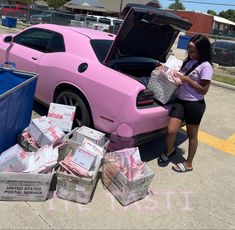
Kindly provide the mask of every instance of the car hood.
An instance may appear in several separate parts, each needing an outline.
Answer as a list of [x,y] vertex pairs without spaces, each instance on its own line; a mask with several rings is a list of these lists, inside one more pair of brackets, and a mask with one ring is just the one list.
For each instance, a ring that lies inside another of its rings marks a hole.
[[122,13],[124,20],[113,43],[112,44],[108,53],[103,63],[110,66],[111,62],[123,57],[147,57],[155,59],[160,61],[164,61],[167,54],[174,42],[178,34],[182,30],[187,30],[191,27],[191,23],[174,14],[164,10],[145,5],[133,4],[127,4]]

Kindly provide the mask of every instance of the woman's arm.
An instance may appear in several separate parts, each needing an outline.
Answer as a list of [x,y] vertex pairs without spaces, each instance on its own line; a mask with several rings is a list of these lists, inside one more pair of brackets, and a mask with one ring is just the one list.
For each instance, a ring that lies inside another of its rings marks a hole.
[[208,91],[210,84],[211,81],[209,80],[201,80],[201,83],[200,84],[195,81],[188,76],[186,76],[181,73],[177,72],[176,75],[180,78],[182,82],[188,84],[199,93],[203,95],[205,95]]

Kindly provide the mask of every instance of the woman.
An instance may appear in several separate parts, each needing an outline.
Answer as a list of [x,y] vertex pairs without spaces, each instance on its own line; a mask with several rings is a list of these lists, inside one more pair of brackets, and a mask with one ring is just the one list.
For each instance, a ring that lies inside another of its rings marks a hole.
[[170,159],[169,159],[175,152],[174,144],[177,133],[183,121],[187,122],[186,123],[187,135],[189,140],[188,153],[188,157],[183,163],[179,163],[173,166],[172,169],[177,172],[185,172],[193,170],[193,161],[198,145],[198,132],[200,123],[206,107],[204,96],[208,91],[213,74],[213,70],[211,60],[211,45],[208,39],[202,35],[196,35],[191,38],[188,47],[188,55],[181,68],[175,75],[180,78],[183,84],[179,86],[176,99],[169,115],[170,117],[167,129],[167,136],[166,140],[167,148],[166,152],[161,154],[158,159],[158,163],[169,163]]

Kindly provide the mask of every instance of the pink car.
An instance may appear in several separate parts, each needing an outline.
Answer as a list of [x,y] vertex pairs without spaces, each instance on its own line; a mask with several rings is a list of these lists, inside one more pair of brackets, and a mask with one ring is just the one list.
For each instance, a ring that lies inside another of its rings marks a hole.
[[153,93],[147,89],[146,85],[152,71],[159,61],[163,63],[180,30],[186,30],[190,28],[191,24],[175,15],[162,10],[147,6],[130,4],[124,9],[125,19],[117,35],[90,29],[49,24],[40,24],[30,27],[15,35],[2,35],[2,41],[0,45],[0,62],[10,61],[16,63],[16,69],[39,73],[35,98],[48,105],[52,102],[76,106],[75,126],[84,125],[93,127],[106,133],[116,133],[120,136],[127,137],[148,137],[145,135],[164,129],[167,125],[170,103],[164,106],[153,99]]

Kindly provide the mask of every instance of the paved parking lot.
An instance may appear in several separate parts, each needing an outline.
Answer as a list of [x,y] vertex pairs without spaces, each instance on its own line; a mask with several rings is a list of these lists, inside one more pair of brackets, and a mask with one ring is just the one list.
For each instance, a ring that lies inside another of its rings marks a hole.
[[[164,138],[155,139],[144,145],[140,146],[141,156],[154,171],[155,175],[150,186],[150,193],[146,198],[125,207],[121,206],[117,200],[103,187],[101,181],[99,180],[91,203],[84,205],[64,200],[57,198],[55,192],[53,198],[43,202],[10,202],[0,201],[0,229],[235,229],[235,198],[234,194],[235,188],[234,177],[235,157],[235,91],[228,88],[220,87],[212,85],[206,98],[207,104],[207,110],[200,128],[199,137],[199,145],[194,164],[194,169],[191,173],[178,174],[171,170],[172,162],[166,167],[159,167],[156,163],[156,157],[164,148]],[[173,158],[173,162],[177,162],[185,156],[184,153],[187,149],[187,140],[183,130],[177,138],[178,148],[183,155],[179,154]]]
[[[172,162],[166,167],[161,168],[156,163],[156,157],[161,152],[164,147],[164,139],[160,138],[154,140],[140,147],[142,159],[148,161],[147,164],[154,170],[155,175],[150,186],[150,194],[141,200],[125,207],[121,206],[117,200],[103,187],[101,181],[99,180],[91,203],[84,205],[64,200],[57,198],[55,193],[53,198],[43,202],[10,202],[0,201],[0,211],[1,229],[105,229],[216,229],[235,229],[235,198],[234,194],[235,188],[234,180],[235,154],[235,106],[234,102],[235,96],[235,91],[212,85],[207,96],[207,110],[203,121],[201,125],[199,136],[200,142],[194,165],[194,169],[191,173],[179,174],[174,172],[171,168]],[[179,150],[183,153],[175,157],[172,161],[177,161],[184,156],[184,152],[187,148],[187,142],[183,130],[178,137]]]

